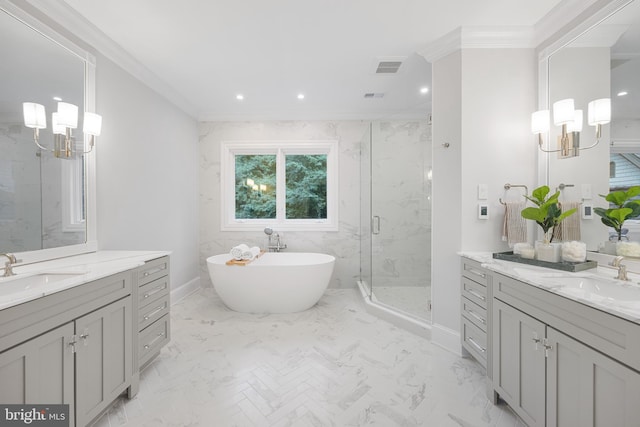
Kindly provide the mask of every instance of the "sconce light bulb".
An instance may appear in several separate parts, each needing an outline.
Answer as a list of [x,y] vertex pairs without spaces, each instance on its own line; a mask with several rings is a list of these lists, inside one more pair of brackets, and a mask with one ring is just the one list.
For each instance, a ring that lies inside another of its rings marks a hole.
[[73,104],[62,102],[58,102],[58,123],[63,126],[67,128],[73,129],[77,128],[78,116],[78,107]]
[[41,104],[30,102],[23,102],[23,111],[24,123],[26,127],[31,128],[38,129],[42,129],[46,128],[46,116],[45,107]]
[[553,104],[553,111],[554,123],[557,127],[574,121],[575,115],[575,104],[573,99],[564,99],[559,101],[558,101]]
[[550,114],[549,110],[540,110],[533,113],[531,117],[531,132],[534,134],[539,134],[548,132],[550,128]]
[[591,101],[588,105],[588,124],[592,126],[608,124],[611,119],[611,102],[610,98],[604,98]]
[[89,112],[85,112],[84,117],[83,128],[83,132],[90,135],[95,136],[99,136],[101,132],[102,121],[102,117],[97,114]]

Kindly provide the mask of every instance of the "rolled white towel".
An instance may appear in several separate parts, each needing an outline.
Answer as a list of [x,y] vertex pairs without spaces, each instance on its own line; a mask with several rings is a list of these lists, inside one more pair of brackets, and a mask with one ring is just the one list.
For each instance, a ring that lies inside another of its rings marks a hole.
[[235,260],[242,260],[243,258],[243,253],[249,250],[250,248],[245,244],[241,244],[236,246],[231,249],[230,254]]
[[256,258],[260,253],[260,248],[256,246],[250,248],[246,248],[248,249],[242,253],[242,260],[252,260]]

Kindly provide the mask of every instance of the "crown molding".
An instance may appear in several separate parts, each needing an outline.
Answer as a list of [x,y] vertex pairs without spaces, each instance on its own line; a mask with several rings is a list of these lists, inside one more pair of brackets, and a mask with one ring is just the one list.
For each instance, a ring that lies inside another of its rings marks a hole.
[[234,114],[218,112],[203,112],[198,117],[198,122],[249,122],[272,121],[360,121],[383,120],[426,120],[431,111],[418,111],[414,110],[406,111],[399,111],[389,110],[380,112],[368,113],[324,111],[302,112],[292,110],[290,111],[266,112],[250,112]]
[[[542,19],[536,24],[535,29],[538,57],[540,61],[547,58],[556,51],[584,34],[597,24],[602,21],[633,0],[568,0],[560,3]],[[614,38],[617,30],[612,28],[608,35],[604,31],[599,37],[601,46],[608,42],[606,38]]]
[[416,53],[422,56],[429,62],[433,63],[447,55],[461,49],[493,49],[516,48],[535,48],[535,36],[533,27],[529,26],[472,26],[470,27],[460,27],[429,44]]
[[113,62],[148,87],[162,96],[181,110],[193,118],[197,117],[197,109],[190,102],[164,81],[151,71],[134,57],[64,1],[42,0],[8,0],[18,7],[25,9],[25,3],[40,12],[44,17],[37,17],[45,24],[53,27],[60,31],[67,32],[71,36],[95,50]]

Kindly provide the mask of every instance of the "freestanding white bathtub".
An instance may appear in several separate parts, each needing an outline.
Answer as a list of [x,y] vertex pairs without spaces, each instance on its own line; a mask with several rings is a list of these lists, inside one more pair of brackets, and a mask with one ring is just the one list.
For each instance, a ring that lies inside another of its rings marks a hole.
[[245,266],[233,265],[229,266],[225,264],[230,258],[229,254],[216,255],[207,258],[208,269],[214,288],[224,303],[234,311],[250,313],[291,313],[307,310],[318,302],[327,288],[334,268],[335,256],[316,253],[266,253]]

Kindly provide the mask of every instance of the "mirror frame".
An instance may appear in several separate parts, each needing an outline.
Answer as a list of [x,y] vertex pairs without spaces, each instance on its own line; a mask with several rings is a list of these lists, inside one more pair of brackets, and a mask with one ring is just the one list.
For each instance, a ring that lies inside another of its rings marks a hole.
[[[538,60],[538,110],[550,109],[549,102],[549,60],[552,55],[572,42],[594,27],[634,1],[640,1],[640,0],[611,0],[594,12],[589,9],[582,15],[579,16],[552,36],[540,44],[536,49]],[[550,157],[547,153],[537,150],[537,175],[538,179],[537,186],[545,185],[549,185],[550,174],[549,167],[549,161]]]
[[[95,168],[97,146],[92,151],[84,156],[86,224],[86,243],[59,247],[14,253],[21,260],[20,265],[28,264],[75,255],[97,251],[96,179]],[[47,24],[31,15],[8,0],[0,0],[0,9],[17,19],[40,35],[49,39],[84,62],[84,72],[85,76],[84,89],[84,111],[95,112],[95,76],[96,58],[90,53],[54,30]],[[88,137],[85,135],[85,146],[88,142]]]

